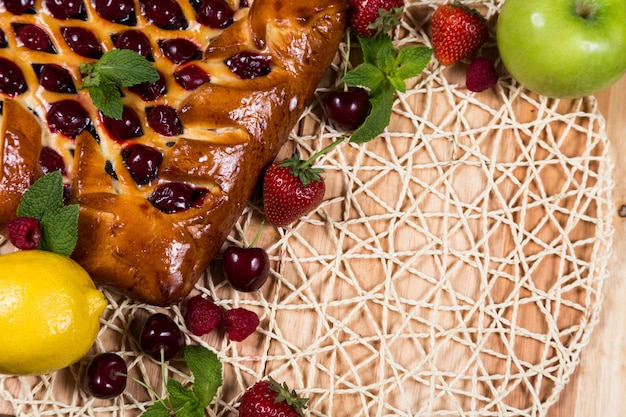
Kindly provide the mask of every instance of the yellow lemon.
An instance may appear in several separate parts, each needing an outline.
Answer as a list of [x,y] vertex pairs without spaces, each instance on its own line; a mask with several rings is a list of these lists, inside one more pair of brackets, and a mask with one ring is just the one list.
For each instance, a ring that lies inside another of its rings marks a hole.
[[92,346],[100,327],[99,319],[107,304],[106,298],[95,286],[89,275],[79,264],[67,257],[50,252],[35,250],[27,250],[0,255],[0,373],[20,375],[49,373],[71,365],[84,356]]

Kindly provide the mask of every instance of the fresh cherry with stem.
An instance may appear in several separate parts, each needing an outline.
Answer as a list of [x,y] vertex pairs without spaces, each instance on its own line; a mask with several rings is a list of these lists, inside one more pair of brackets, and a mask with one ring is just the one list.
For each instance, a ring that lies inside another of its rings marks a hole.
[[184,344],[183,335],[178,326],[171,317],[162,313],[155,313],[148,318],[142,327],[139,337],[139,342],[141,350],[156,360],[168,361],[178,355]]
[[[345,84],[343,89],[330,92],[323,99],[323,106],[328,118],[337,129],[347,132],[350,132],[361,126],[369,114],[372,108],[368,91],[360,87],[349,87]],[[347,71],[347,62],[349,61],[350,43],[350,34],[347,32],[346,37],[348,55],[345,60],[346,64],[344,67],[344,77]]]
[[127,376],[127,366],[123,358],[116,354],[111,352],[107,352],[96,355],[90,360],[83,377],[83,388],[86,393],[95,397],[105,399],[113,398],[121,394],[126,389]]
[[346,89],[334,91],[325,96],[323,103],[329,120],[339,129],[347,132],[352,131],[359,127],[364,121],[369,114],[372,107],[369,98],[369,93],[365,89],[358,87],[350,87]]
[[224,252],[222,260],[222,267],[224,275],[234,289],[243,292],[254,292],[261,288],[266,281],[270,270],[268,253],[264,249],[254,246],[259,238],[263,224],[262,222],[257,234],[249,247],[230,246]]

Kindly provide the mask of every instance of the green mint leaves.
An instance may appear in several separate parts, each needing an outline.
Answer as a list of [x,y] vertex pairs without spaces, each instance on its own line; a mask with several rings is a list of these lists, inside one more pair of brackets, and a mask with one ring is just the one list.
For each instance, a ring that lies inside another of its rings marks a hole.
[[119,87],[128,87],[147,82],[153,82],[159,79],[159,74],[152,64],[143,56],[131,50],[123,49],[113,49],[103,54],[101,58],[96,62],[80,65],[79,69],[83,77],[83,85],[80,89],[87,89],[94,105],[100,109],[104,115],[116,119],[122,119],[123,105]]
[[59,171],[55,171],[42,177],[30,186],[23,196],[16,213],[18,217],[32,217],[38,220],[41,230],[41,236],[38,249],[49,251],[68,256],[72,254],[77,242],[79,208],[78,204],[65,205],[63,201],[63,187],[62,176]]
[[396,51],[391,39],[385,32],[370,38],[358,36],[362,50],[364,63],[345,74],[343,81],[347,85],[367,88],[370,92],[370,100],[372,107],[369,115],[361,126],[352,133],[350,141],[356,143],[364,143],[377,137],[389,125],[396,90],[402,93],[406,92],[405,80],[417,76],[426,68],[432,57],[432,49],[425,46],[408,46]]
[[180,417],[203,417],[205,408],[211,403],[218,389],[222,384],[222,364],[216,354],[203,346],[197,345],[187,345],[184,350],[184,359],[194,378],[192,389],[185,388],[182,383],[171,378],[166,382],[167,394],[163,399],[156,402],[143,412],[141,417],[169,417],[173,415]]

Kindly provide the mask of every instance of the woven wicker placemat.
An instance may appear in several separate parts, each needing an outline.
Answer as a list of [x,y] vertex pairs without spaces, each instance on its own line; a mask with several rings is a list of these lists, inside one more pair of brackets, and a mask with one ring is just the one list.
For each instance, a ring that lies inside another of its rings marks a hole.
[[[434,61],[421,76],[409,82],[407,92],[397,97],[390,127],[381,137],[365,145],[342,144],[318,161],[326,171],[327,196],[320,208],[286,230],[264,224],[259,245],[269,250],[273,268],[268,284],[256,294],[235,293],[221,277],[218,258],[193,292],[209,296],[226,309],[240,305],[258,312],[262,320],[258,332],[242,343],[232,343],[219,331],[198,339],[186,332],[187,343],[201,343],[217,351],[224,364],[224,384],[206,415],[221,416],[234,415],[241,392],[266,374],[285,381],[310,399],[308,413],[313,416],[543,416],[569,379],[598,319],[612,235],[611,164],[603,120],[594,98],[575,100],[549,100],[526,91],[504,73],[497,87],[479,94],[468,93],[463,84],[464,63],[445,70]],[[115,351],[127,360],[130,374],[159,386],[160,366],[138,352],[136,328],[151,311],[164,311],[107,293],[110,305],[102,320],[102,329],[91,353],[76,365],[50,375],[34,377],[0,377],[0,410],[18,415],[79,416],[135,416],[153,400],[145,390],[129,381],[127,392],[114,400],[94,400],[80,390],[80,377],[90,356],[101,351]],[[324,94],[338,85],[346,52],[343,44],[336,63],[282,154],[297,150],[306,157],[341,135],[326,122],[319,104]],[[402,25],[394,34],[395,45],[428,44],[429,15],[443,1],[408,2]],[[263,217],[259,197],[255,196],[229,238],[228,244],[247,245],[254,238]],[[180,360],[167,365],[167,374],[183,381],[190,379]],[[493,22],[501,2],[488,1],[477,4]],[[184,327],[184,304],[165,310]]]

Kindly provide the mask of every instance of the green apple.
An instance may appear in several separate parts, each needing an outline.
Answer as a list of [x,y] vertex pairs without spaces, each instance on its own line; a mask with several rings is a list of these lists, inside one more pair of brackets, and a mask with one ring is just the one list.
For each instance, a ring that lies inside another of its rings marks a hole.
[[573,98],[591,95],[607,88],[621,78],[626,72],[626,0],[506,0],[499,16],[497,26],[497,43],[502,62],[511,75],[526,88],[546,96],[556,98]]

